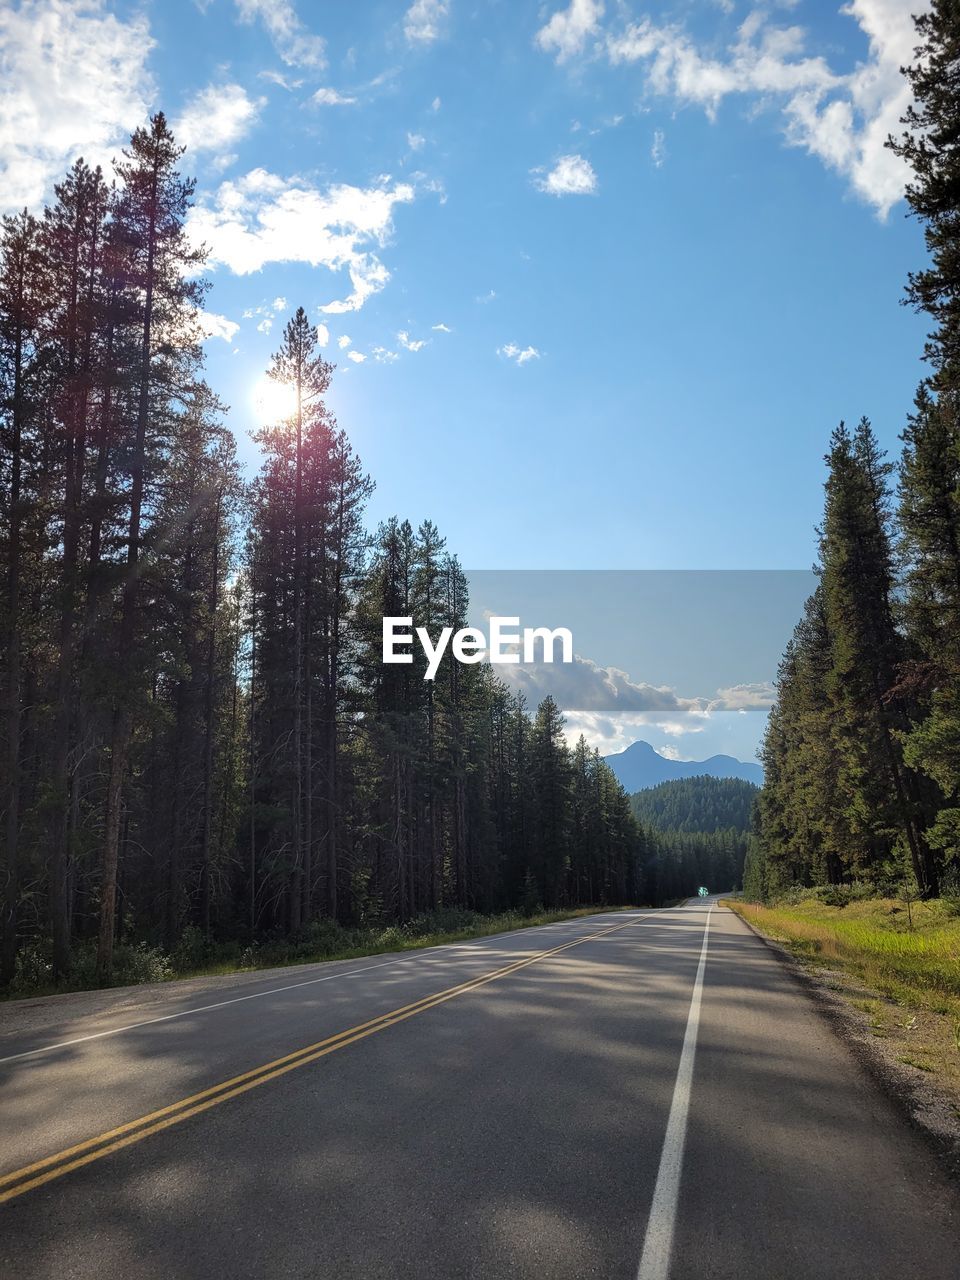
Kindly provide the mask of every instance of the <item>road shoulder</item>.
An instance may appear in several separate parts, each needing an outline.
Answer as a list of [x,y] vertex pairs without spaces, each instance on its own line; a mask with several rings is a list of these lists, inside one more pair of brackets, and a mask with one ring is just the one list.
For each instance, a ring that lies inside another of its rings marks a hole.
[[796,956],[786,945],[767,934],[741,912],[735,912],[744,925],[773,952],[813,1000],[838,1037],[844,1042],[856,1059],[913,1126],[929,1143],[952,1178],[960,1183],[960,1095],[942,1083],[934,1073],[903,1060],[911,1057],[916,1031],[923,1029],[920,1018],[932,1019],[936,1016],[910,1010],[866,985],[853,974]]

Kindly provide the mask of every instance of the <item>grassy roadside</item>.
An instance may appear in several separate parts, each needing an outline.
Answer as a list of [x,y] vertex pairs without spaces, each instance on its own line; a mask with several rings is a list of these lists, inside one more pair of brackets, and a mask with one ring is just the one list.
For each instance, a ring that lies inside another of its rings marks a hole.
[[865,1015],[871,1034],[884,1042],[884,1049],[898,1062],[930,1076],[947,1093],[960,1116],[960,919],[944,901],[906,903],[895,899],[869,899],[838,907],[816,900],[762,906],[732,899],[724,902],[762,934],[784,945],[801,964],[820,972],[829,987]]
[[[114,986],[137,985],[352,959],[439,946],[542,925],[632,909],[628,907],[595,906],[527,915],[514,911],[489,916],[465,911],[441,911],[422,916],[406,924],[386,927],[346,928],[324,919],[311,926],[296,941],[267,942],[244,948],[223,949],[207,945],[198,931],[187,932],[179,950],[168,954],[157,948],[142,946],[117,949]],[[93,977],[93,953],[77,955],[72,980],[59,986],[52,984],[48,957],[39,946],[22,961],[15,984],[0,995],[0,1001],[32,998],[99,988]]]

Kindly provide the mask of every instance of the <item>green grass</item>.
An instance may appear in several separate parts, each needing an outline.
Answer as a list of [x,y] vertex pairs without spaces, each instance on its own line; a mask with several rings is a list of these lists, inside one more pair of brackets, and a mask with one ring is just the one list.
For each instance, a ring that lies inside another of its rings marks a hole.
[[[596,906],[526,915],[513,911],[492,915],[453,911],[432,913],[400,926],[345,928],[330,921],[317,921],[297,939],[262,943],[240,950],[235,946],[224,949],[205,943],[198,931],[188,931],[180,949],[170,954],[145,945],[118,948],[113,986],[133,985],[337,961],[445,945],[522,929],[632,908]],[[32,998],[62,992],[95,989],[92,947],[77,952],[72,980],[56,987],[50,979],[50,965],[46,947],[37,943],[22,952],[16,983],[0,999]]]
[[837,907],[813,900],[787,905],[762,906],[731,900],[727,904],[764,933],[785,943],[796,955],[826,966],[844,969],[855,974],[867,985],[906,1006],[960,1018],[960,919],[951,913],[948,903],[935,901],[908,904],[892,899],[871,899]]

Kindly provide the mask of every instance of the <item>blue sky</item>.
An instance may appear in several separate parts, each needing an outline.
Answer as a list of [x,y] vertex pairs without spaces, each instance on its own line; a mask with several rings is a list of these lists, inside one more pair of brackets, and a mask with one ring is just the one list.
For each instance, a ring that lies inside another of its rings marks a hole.
[[748,4],[738,1],[462,0],[324,4],[287,0],[172,0],[132,4],[77,0],[15,0],[0,11],[0,167],[7,206],[37,205],[76,153],[105,162],[146,113],[162,107],[189,148],[183,167],[199,180],[192,233],[210,246],[208,378],[228,403],[244,461],[254,469],[255,389],[291,309],[305,305],[338,365],[330,400],[377,485],[369,516],[433,517],[468,569],[806,569],[821,501],[822,457],[833,424],[868,413],[892,450],[919,377],[923,322],[899,305],[905,274],[924,259],[920,228],[904,218],[902,167],[881,145],[908,100],[898,67],[911,56],[912,30],[903,0]]

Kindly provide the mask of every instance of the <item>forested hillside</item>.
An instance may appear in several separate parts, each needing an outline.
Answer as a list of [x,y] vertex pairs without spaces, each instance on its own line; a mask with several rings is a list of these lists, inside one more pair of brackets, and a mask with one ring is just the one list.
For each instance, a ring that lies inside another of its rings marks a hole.
[[636,818],[645,826],[654,830],[689,832],[713,832],[729,829],[745,832],[751,829],[753,807],[760,789],[750,782],[738,779],[721,779],[703,775],[694,778],[665,782],[631,795],[631,807]]
[[831,436],[818,555],[819,582],[784,656],[763,753],[766,783],[760,801],[759,839],[748,861],[744,888],[752,898],[772,897],[789,887],[860,882],[876,891],[960,895],[960,248],[960,89],[956,73],[960,36],[960,12],[954,4],[937,3],[915,22],[920,43],[914,65],[906,70],[917,102],[903,119],[904,132],[888,144],[914,172],[906,197],[924,229],[930,262],[908,278],[907,300],[931,322],[925,354],[930,370],[918,389],[896,464],[887,461],[866,418],[852,431],[841,425]]
[[363,511],[373,485],[324,401],[334,373],[302,308],[288,323],[269,375],[289,399],[283,420],[261,427],[261,471],[250,486],[242,481],[224,407],[204,379],[201,354],[202,258],[183,233],[194,185],[180,174],[182,154],[161,114],[135,134],[114,179],[77,161],[43,215],[6,218],[0,245],[0,598],[2,986],[14,979],[24,944],[39,970],[64,980],[79,957],[106,982],[135,943],[174,950],[187,930],[206,941],[294,938],[320,917],[355,925],[399,921],[452,905],[478,910],[636,901],[657,891],[646,875],[644,841],[622,789],[594,751],[567,748],[555,703],[529,708],[483,667],[445,661],[434,683],[423,679],[422,653],[410,667],[381,664],[381,616],[408,615],[431,630],[464,625],[468,597],[462,570],[433,523],[394,519],[369,533]]
[[723,779],[703,776],[666,782],[638,792],[630,797],[632,811],[646,833],[651,855],[650,866],[655,868],[660,895],[665,900],[695,894],[701,885],[719,893],[739,887],[741,883],[754,805],[760,790],[751,783],[738,779]]

